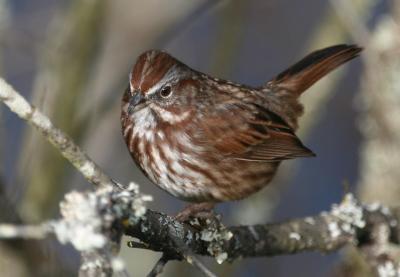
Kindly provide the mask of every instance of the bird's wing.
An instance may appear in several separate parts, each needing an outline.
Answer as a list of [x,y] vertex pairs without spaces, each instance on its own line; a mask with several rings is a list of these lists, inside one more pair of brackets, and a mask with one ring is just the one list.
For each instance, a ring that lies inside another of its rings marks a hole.
[[305,147],[286,122],[277,115],[261,107],[242,103],[232,103],[219,106],[210,114],[203,115],[200,122],[197,124],[196,137],[211,151],[215,151],[226,157],[243,160],[256,161],[277,161],[301,157],[316,156],[313,152]]

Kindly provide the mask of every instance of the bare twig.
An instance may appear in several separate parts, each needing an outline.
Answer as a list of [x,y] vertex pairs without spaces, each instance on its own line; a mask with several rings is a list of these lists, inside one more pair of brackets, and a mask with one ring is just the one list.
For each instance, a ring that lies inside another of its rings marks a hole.
[[187,262],[191,264],[197,268],[207,277],[216,277],[216,275],[207,268],[197,257],[193,256],[187,256],[186,259]]
[[0,239],[11,239],[15,238],[36,239],[44,239],[50,232],[51,234],[51,228],[50,224],[44,223],[46,224],[34,225],[26,225],[20,226],[12,224],[1,224],[0,227]]
[[64,132],[54,126],[48,117],[32,106],[18,93],[7,83],[0,77],[0,100],[4,102],[9,108],[21,118],[25,120],[41,132],[46,139],[57,148],[60,152],[89,182],[97,186],[102,185],[112,185],[113,183],[111,179],[105,174],[103,172],[98,165],[93,162]]
[[170,260],[168,256],[164,252],[163,254],[154,266],[153,268],[147,276],[148,277],[155,277],[162,273],[163,270],[168,261]]
[[129,241],[128,243],[127,241],[127,246],[130,248],[144,249],[148,249],[149,247],[148,245],[140,242],[133,241]]
[[[197,268],[207,277],[210,277],[217,276],[211,272],[200,260],[195,257],[195,255],[192,250],[184,241],[179,239],[178,237],[172,236],[171,241],[176,249],[176,253],[171,255],[170,251],[162,253],[164,257],[165,255],[165,259],[171,260],[183,257],[186,262],[192,265]],[[169,227],[171,228],[171,232],[175,232],[176,230],[174,226],[170,225]]]

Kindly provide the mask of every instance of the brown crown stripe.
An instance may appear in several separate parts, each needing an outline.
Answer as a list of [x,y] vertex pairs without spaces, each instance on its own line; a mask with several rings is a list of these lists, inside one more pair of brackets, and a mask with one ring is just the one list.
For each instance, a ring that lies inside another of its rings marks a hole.
[[157,51],[156,50],[152,50],[142,54],[138,59],[132,71],[130,83],[134,89],[138,89],[144,94],[153,86],[160,81],[172,66],[178,62],[166,53]]

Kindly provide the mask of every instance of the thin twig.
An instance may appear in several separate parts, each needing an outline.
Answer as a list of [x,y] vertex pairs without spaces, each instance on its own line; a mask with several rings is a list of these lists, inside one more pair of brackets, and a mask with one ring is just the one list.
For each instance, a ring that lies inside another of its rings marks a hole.
[[[192,250],[185,244],[183,240],[180,240],[178,237],[172,236],[170,238],[174,246],[177,253],[175,255],[167,254],[165,251],[160,259],[156,264],[153,269],[148,276],[156,276],[160,274],[166,264],[169,260],[176,259],[176,257],[184,257],[185,261],[197,268],[207,277],[212,277],[217,276],[209,270],[200,260],[196,258]],[[170,229],[170,232],[175,232],[175,226],[172,224],[168,224],[168,228]]]
[[[204,275],[208,277],[212,277],[217,276],[213,273],[198,259],[196,257],[192,250],[188,246],[185,242],[181,240],[174,236],[171,236],[172,240],[177,249],[187,262],[200,270]],[[174,229],[174,226],[170,225],[171,229]]]
[[185,258],[188,263],[191,264],[197,268],[207,277],[216,277],[217,275],[210,271],[197,257],[193,256],[188,256]]
[[170,259],[164,252],[163,255],[161,257],[154,266],[153,268],[147,276],[148,277],[155,277],[162,273],[163,270],[165,266]]
[[150,245],[139,242],[133,241],[129,241],[128,240],[127,245],[130,248],[143,249],[147,249],[150,247],[148,246]]
[[33,225],[24,225],[20,226],[12,224],[0,224],[0,239],[12,239],[16,238],[33,239],[42,239],[46,237],[50,232],[51,234],[51,228],[49,224]]
[[60,152],[85,178],[89,182],[97,186],[102,185],[113,185],[113,181],[102,171],[100,167],[91,160],[73,141],[69,136],[59,129],[54,126],[48,117],[32,106],[2,78],[0,78],[0,100],[4,102],[9,108],[21,118],[25,120],[41,132],[46,139],[57,148]]

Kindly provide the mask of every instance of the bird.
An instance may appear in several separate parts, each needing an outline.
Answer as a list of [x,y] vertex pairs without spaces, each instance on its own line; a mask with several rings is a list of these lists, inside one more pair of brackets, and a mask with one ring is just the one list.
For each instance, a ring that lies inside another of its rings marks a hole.
[[181,219],[212,209],[216,203],[243,199],[258,191],[270,183],[283,160],[316,156],[313,152],[302,143],[295,133],[298,128],[298,120],[304,109],[299,99],[303,92],[324,76],[339,66],[358,56],[362,49],[356,45],[339,44],[314,51],[270,80],[258,86],[250,86],[216,78],[191,68],[166,52],[158,50],[148,50],[139,56],[129,75],[129,84],[122,97],[121,114],[122,133],[128,149],[135,163],[152,183],[176,197],[192,203],[179,214]]

